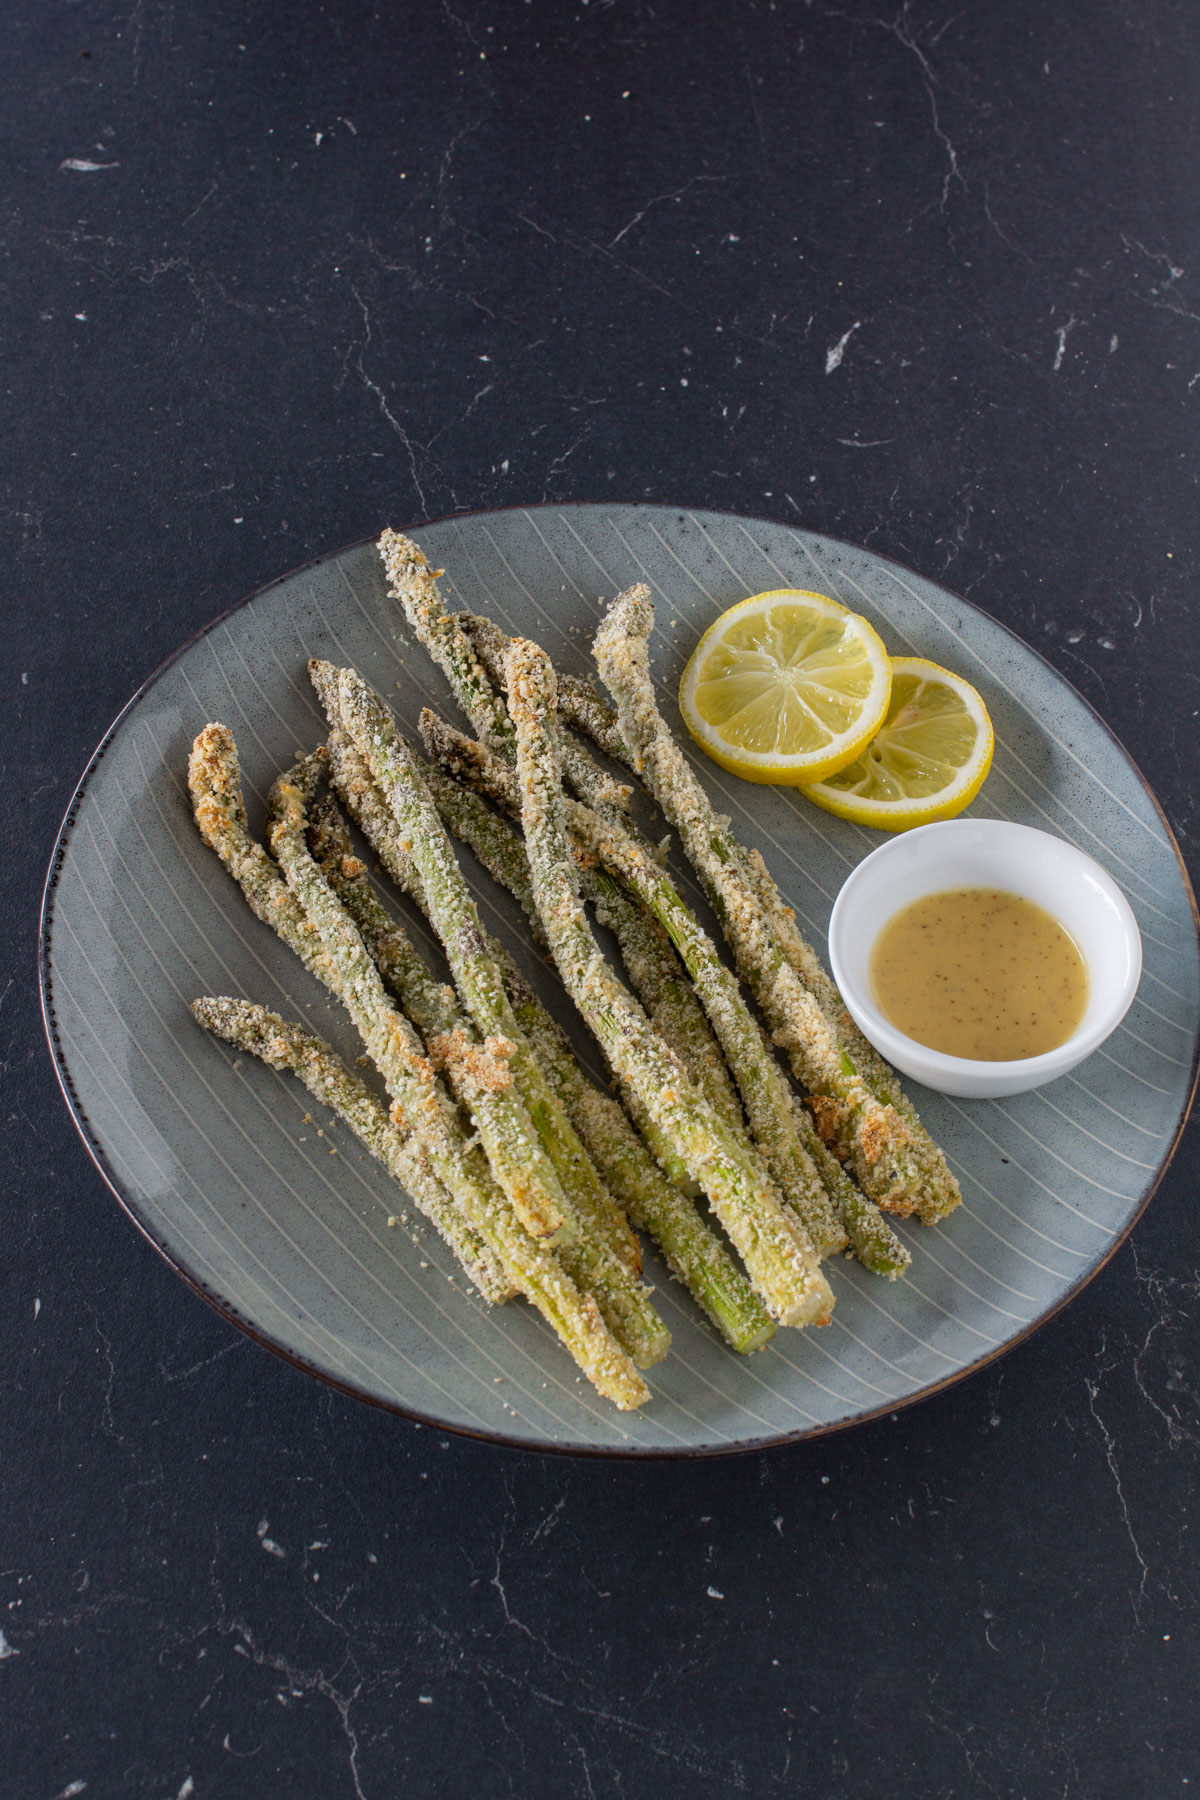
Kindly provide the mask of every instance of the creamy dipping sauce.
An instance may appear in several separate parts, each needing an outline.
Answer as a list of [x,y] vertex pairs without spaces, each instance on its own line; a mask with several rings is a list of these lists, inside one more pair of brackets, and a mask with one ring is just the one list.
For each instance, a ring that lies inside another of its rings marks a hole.
[[870,982],[877,1005],[894,1027],[930,1049],[971,1060],[1014,1061],[1048,1052],[1068,1040],[1081,1022],[1088,999],[1088,977],[1083,957],[1066,929],[1044,909],[1016,894],[990,887],[944,891],[923,897],[896,914],[881,930],[870,956]]

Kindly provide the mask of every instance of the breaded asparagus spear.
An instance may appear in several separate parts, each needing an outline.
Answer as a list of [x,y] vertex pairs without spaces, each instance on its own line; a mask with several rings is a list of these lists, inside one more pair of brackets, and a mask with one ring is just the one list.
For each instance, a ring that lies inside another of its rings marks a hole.
[[634,762],[670,823],[675,827],[723,925],[737,964],[811,1100],[823,1137],[836,1142],[866,1194],[887,1210],[934,1219],[955,1203],[944,1181],[936,1185],[912,1121],[871,1093],[816,996],[804,984],[779,947],[762,906],[744,872],[743,855],[689,767],[657,707],[649,671],[648,640],[654,619],[649,590],[642,583],[615,599],[597,633],[593,649],[600,672],[616,703],[622,735]]
[[804,1228],[783,1205],[761,1167],[706,1101],[646,1019],[644,1012],[612,974],[593,938],[575,888],[575,866],[564,825],[561,775],[553,739],[544,727],[555,708],[555,673],[538,647],[517,640],[507,651],[509,706],[517,736],[522,815],[536,901],[562,980],[618,1073],[632,1087],[703,1189],[742,1257],[760,1298],[782,1323],[798,1325],[824,1321],[834,1301]]
[[488,954],[477,911],[441,823],[388,708],[352,670],[337,671],[331,664],[313,662],[309,671],[334,724],[346,730],[387,798],[418,879],[413,890],[442,941],[460,997],[482,1033],[508,1042],[507,1064],[536,1131],[558,1173],[577,1233],[562,1249],[565,1265],[579,1285],[594,1294],[611,1328],[641,1367],[649,1367],[665,1354],[671,1339],[636,1272],[641,1256],[626,1219],[607,1192],[518,1027],[497,969]]
[[[628,814],[631,790],[613,777],[597,763],[585,746],[560,729],[557,719],[547,727],[557,740],[562,760],[564,782],[569,791],[604,816],[611,813]],[[500,627],[483,615],[460,613],[454,616],[469,638],[480,664],[498,694],[505,694],[504,659],[511,639]]]
[[[499,967],[515,1014],[559,1099],[610,1190],[625,1207],[634,1223],[653,1237],[669,1263],[734,1349],[745,1353],[762,1346],[775,1327],[746,1280],[687,1197],[665,1179],[618,1104],[592,1084],[576,1062],[565,1037],[495,939],[488,938],[488,948]],[[355,748],[338,732],[331,739],[331,766],[335,782],[352,796],[348,804],[386,869],[403,872],[404,856],[397,849],[395,824]],[[528,885],[528,865],[520,839],[473,795],[431,768],[426,772],[436,799],[447,786],[497,828],[501,853],[509,846],[519,854],[513,859]],[[344,837],[334,828],[322,833],[328,857],[346,863]],[[363,934],[373,949],[382,939]]]
[[597,1389],[623,1410],[633,1410],[650,1397],[647,1386],[611,1336],[592,1297],[579,1293],[551,1252],[534,1243],[499,1194],[470,1220],[462,1218],[410,1137],[405,1138],[389,1120],[383,1107],[329,1048],[300,1027],[248,1002],[225,999],[200,999],[193,1004],[194,1015],[208,1030],[274,1066],[295,1072],[314,1095],[336,1111],[372,1153],[393,1173],[454,1249],[479,1285],[452,1233],[463,1239],[470,1253],[479,1252],[484,1279],[496,1282],[498,1298],[520,1291],[539,1310]]
[[[742,1111],[723,1056],[661,923],[598,866],[584,863],[584,895],[597,905],[599,921],[614,932],[631,984],[661,1036],[671,1045],[719,1112],[733,1124],[741,1124]],[[652,860],[661,861],[661,852],[647,841],[628,816],[630,789],[616,782],[556,720],[546,722],[561,751],[565,786],[602,820],[630,837]],[[483,615],[460,614],[455,616],[469,636],[484,671],[500,693],[505,691],[504,658],[511,638]]]
[[[468,1220],[498,1254],[511,1280],[546,1316],[600,1392],[625,1410],[642,1404],[649,1394],[628,1356],[610,1332],[592,1296],[580,1291],[550,1253],[531,1238],[494,1182],[480,1150],[466,1147],[450,1104],[442,1099],[430,1072],[430,1088],[413,1112],[393,1111],[393,1122],[429,1159],[431,1167]],[[238,881],[253,912],[275,929],[316,977],[346,1003],[337,966],[266,852],[249,836],[241,792],[236,745],[227,727],[212,723],[197,736],[189,761],[189,785],[200,835]]]
[[[442,616],[434,576],[411,541],[385,531],[379,543],[391,589],[422,641],[444,670],[461,705],[487,746],[505,762],[513,762],[512,736],[498,720],[504,709],[498,697],[504,690],[503,660],[509,639],[490,619],[467,613]],[[675,1047],[714,1105],[732,1122],[740,1122],[740,1106],[703,1012],[680,970],[660,927],[600,875],[596,884],[606,889],[607,915],[603,920],[616,934],[632,983],[664,1038]],[[627,816],[630,790],[605,771],[582,745],[551,722],[568,786],[601,816],[635,830]],[[653,992],[644,991],[642,980],[652,985]]]
[[615,1195],[623,1202],[634,1222],[655,1240],[672,1269],[733,1348],[743,1354],[761,1348],[774,1332],[774,1321],[755,1295],[754,1290],[701,1217],[694,1203],[664,1176],[619,1104],[591,1083],[578,1064],[563,1033],[507,958],[504,981],[516,1014],[540,1058],[550,1080]]
[[484,1237],[465,1217],[435,1173],[427,1153],[414,1133],[406,1136],[393,1124],[382,1104],[327,1044],[301,1027],[249,1001],[205,996],[193,1002],[191,1011],[202,1026],[239,1050],[247,1051],[276,1069],[295,1073],[315,1098],[331,1108],[396,1179],[448,1245],[479,1292],[490,1302],[502,1302],[518,1291]]
[[308,845],[321,873],[354,924],[380,974],[422,1036],[434,1067],[441,1068],[478,1132],[494,1176],[531,1234],[556,1243],[565,1223],[564,1201],[558,1177],[531,1125],[507,1067],[508,1042],[493,1038],[484,1043],[459,1005],[452,988],[436,980],[403,929],[388,914],[369,883],[364,865],[353,855],[348,831],[335,802],[324,794],[309,804]]
[[[563,799],[564,816],[575,844],[590,857],[600,859],[662,923],[692,978],[741,1093],[753,1135],[786,1197],[796,1206],[821,1254],[840,1248],[848,1238],[868,1268],[890,1277],[902,1272],[911,1259],[871,1202],[843,1182],[835,1183],[832,1195],[810,1151],[812,1134],[803,1124],[786,1078],[743,999],[737,981],[655,857],[646,855],[639,842],[576,802]],[[426,711],[421,717],[427,748],[467,781],[476,782],[507,811],[512,812],[518,797],[511,771],[493,754]]]
[[[793,908],[788,906],[758,851],[741,846],[727,831],[727,842],[736,853],[744,878],[759,900],[775,944],[803,984],[812,992],[832,1026],[838,1041],[873,1097],[882,1105],[892,1105],[910,1126],[912,1154],[920,1167],[924,1194],[916,1209],[923,1221],[932,1223],[954,1209],[961,1197],[958,1184],[946,1164],[944,1154],[925,1130],[898,1077],[854,1024],[837,989],[798,926]],[[588,679],[560,679],[559,712],[564,722],[578,728],[606,753],[634,768],[634,759],[622,735],[617,711],[596,693]]]
[[457,619],[444,613],[435,581],[444,571],[431,569],[423,552],[408,538],[387,527],[377,541],[390,593],[401,605],[408,620],[423,645],[444,672],[460,704],[471,721],[477,736],[510,761],[513,753],[513,730],[503,703],[494,692],[467,633]]

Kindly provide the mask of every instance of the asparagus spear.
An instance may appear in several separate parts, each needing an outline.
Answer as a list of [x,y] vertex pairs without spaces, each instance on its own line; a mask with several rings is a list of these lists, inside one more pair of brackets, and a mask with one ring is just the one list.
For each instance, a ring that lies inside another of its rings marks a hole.
[[564,826],[560,766],[545,721],[555,708],[555,679],[550,662],[537,647],[517,640],[507,651],[509,706],[517,737],[523,820],[537,906],[563,982],[620,1075],[635,1090],[658,1126],[677,1148],[693,1179],[701,1185],[742,1257],[760,1298],[782,1323],[796,1325],[824,1321],[834,1300],[805,1231],[782,1203],[760,1166],[697,1090],[677,1059],[652,1029],[641,1008],[612,974],[595,942],[574,885],[574,864]]
[[[489,937],[488,949],[500,968],[513,1010],[556,1094],[611,1191],[624,1204],[634,1223],[653,1237],[673,1269],[733,1347],[744,1354],[762,1346],[775,1327],[749,1285],[688,1198],[665,1179],[618,1105],[594,1086],[579,1067],[562,1032],[527,985],[502,947]],[[331,764],[336,784],[350,792],[352,810],[384,866],[403,870],[403,855],[397,853],[395,824],[358,754],[342,733],[331,738]],[[491,823],[499,836],[487,833],[503,861],[510,850],[513,877],[529,884],[528,863],[519,839],[473,795],[431,768],[427,773],[436,799],[447,786],[475,812],[477,825]],[[334,828],[322,834],[329,861],[346,862],[344,836]],[[384,942],[381,934],[367,938],[373,949]]]
[[493,691],[469,637],[457,619],[444,613],[435,583],[444,571],[431,569],[423,552],[408,538],[387,527],[377,541],[390,593],[402,606],[409,623],[445,674],[480,739],[511,761],[515,737],[505,707]]
[[[688,970],[739,1088],[754,1138],[788,1200],[795,1204],[821,1255],[852,1242],[867,1266],[890,1276],[905,1266],[906,1252],[869,1201],[851,1198],[843,1184],[837,1184],[847,1209],[835,1208],[808,1146],[812,1134],[802,1131],[788,1082],[742,997],[737,982],[659,864],[631,836],[578,803],[563,800],[564,817],[577,846],[590,859],[600,858],[662,924]],[[428,711],[421,716],[427,747],[511,812],[519,799],[512,772],[484,746],[464,737]]]
[[[896,1075],[854,1024],[836,987],[800,930],[793,909],[787,904],[758,851],[746,849],[727,833],[727,841],[740,863],[742,873],[762,907],[770,934],[794,973],[813,994],[870,1094],[882,1105],[895,1107],[910,1127],[910,1147],[924,1179],[916,1210],[925,1223],[933,1223],[956,1207],[961,1197],[957,1182],[947,1166],[943,1152],[930,1137]],[[563,720],[583,732],[606,753],[634,768],[634,760],[622,735],[617,711],[596,693],[589,680],[572,678],[559,681],[559,712]]]
[[[561,754],[565,784],[575,795],[602,815],[628,814],[631,791],[628,786],[618,782],[596,762],[584,746],[560,728],[557,720],[548,723],[548,729],[556,738]],[[461,613],[454,616],[469,638],[481,666],[499,694],[505,693],[504,659],[511,639],[494,622],[482,615]]]
[[489,1201],[481,1190],[481,1205],[469,1220],[462,1218],[413,1144],[389,1120],[382,1106],[329,1048],[299,1027],[252,1003],[226,999],[200,999],[193,1004],[194,1015],[208,1030],[274,1066],[295,1072],[315,1096],[333,1108],[400,1182],[466,1263],[453,1233],[480,1259],[481,1274],[495,1285],[498,1298],[519,1291],[540,1311],[596,1388],[623,1410],[633,1410],[650,1397],[644,1381],[609,1333],[593,1299],[578,1292],[553,1255],[528,1236],[498,1192]]
[[[733,1124],[741,1124],[742,1112],[726,1064],[697,997],[686,979],[663,926],[600,868],[592,863],[584,868],[585,895],[597,904],[599,921],[614,932],[632,985],[660,1035],[676,1052],[717,1110]],[[626,834],[656,860],[658,854],[646,841],[628,816],[630,789],[616,782],[556,720],[546,723],[560,750],[566,786],[603,821]],[[510,639],[497,625],[482,615],[458,614],[457,618],[467,633],[485,672],[500,692],[505,690],[504,660]]]
[[406,879],[442,941],[461,997],[480,1032],[507,1040],[513,1082],[558,1173],[578,1234],[561,1250],[567,1268],[579,1284],[594,1293],[612,1329],[641,1366],[648,1367],[666,1353],[670,1338],[636,1272],[640,1259],[636,1241],[549,1086],[514,1017],[497,970],[489,956],[476,909],[441,823],[388,707],[352,672],[315,661],[309,669],[334,722],[349,734],[386,797],[402,835],[404,850],[419,880]]
[[652,1235],[671,1267],[733,1348],[743,1354],[761,1348],[774,1332],[774,1322],[739,1269],[701,1217],[694,1203],[664,1176],[618,1104],[591,1083],[577,1064],[566,1037],[510,962],[505,963],[505,984],[515,1011],[566,1110],[611,1187],[638,1226]]
[[558,1177],[530,1123],[507,1068],[508,1042],[493,1038],[484,1043],[458,1004],[452,988],[437,981],[401,927],[388,914],[369,883],[364,865],[353,855],[348,830],[334,801],[322,795],[309,806],[308,844],[321,873],[357,929],[385,984],[392,990],[424,1040],[433,1064],[443,1069],[455,1095],[468,1110],[496,1179],[528,1230],[550,1242],[558,1242],[566,1225],[565,1206]]
[[835,1139],[865,1192],[886,1210],[935,1218],[947,1209],[944,1188],[935,1192],[911,1120],[872,1094],[815,995],[803,983],[773,938],[764,910],[745,875],[742,854],[684,759],[657,707],[649,672],[648,640],[654,618],[648,588],[639,584],[615,600],[597,632],[593,654],[616,703],[622,736],[659,805],[676,829],[726,932],[740,972],[751,987],[813,1105],[823,1137]]
[[[481,1150],[466,1147],[449,1101],[443,1101],[430,1071],[429,1091],[419,1091],[420,1104],[413,1110],[393,1109],[393,1122],[404,1135],[412,1137],[469,1222],[496,1251],[512,1281],[548,1319],[598,1389],[624,1410],[642,1404],[649,1394],[622,1346],[615,1339],[591,1295],[580,1290],[554,1258],[531,1238],[492,1179]],[[272,926],[305,964],[344,1004],[347,999],[337,965],[265,851],[249,836],[241,792],[236,745],[227,727],[212,723],[197,736],[189,761],[188,779],[197,823],[203,838],[238,881],[253,912]]]
[[302,1028],[251,1002],[228,998],[204,997],[193,1002],[192,1012],[201,1025],[239,1050],[248,1051],[274,1068],[293,1072],[317,1099],[330,1107],[401,1184],[421,1212],[434,1225],[484,1299],[501,1303],[518,1291],[488,1243],[460,1211],[434,1171],[427,1153],[415,1136],[402,1134],[379,1101],[328,1045]]

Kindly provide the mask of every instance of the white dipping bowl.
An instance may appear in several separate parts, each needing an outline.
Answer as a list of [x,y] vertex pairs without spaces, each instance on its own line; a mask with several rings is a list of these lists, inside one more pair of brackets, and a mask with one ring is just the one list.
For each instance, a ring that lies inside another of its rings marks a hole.
[[[1130,906],[1112,879],[1093,859],[1062,839],[1026,826],[1001,821],[957,819],[910,830],[887,841],[863,860],[847,879],[835,902],[828,931],[831,968],[850,1014],[865,1036],[897,1070],[937,1091],[960,1097],[993,1098],[1021,1093],[1055,1079],[1083,1061],[1115,1030],[1130,1006],[1139,983],[1142,959],[1140,934]],[[1088,971],[1088,1002],[1080,1025],[1061,1046],[1039,1055],[1019,1060],[990,1061],[962,1058],[930,1049],[898,1030],[878,1009],[870,984],[869,958],[881,930],[902,910],[926,895],[961,888],[997,888],[1026,898],[1060,921],[1079,947]]]

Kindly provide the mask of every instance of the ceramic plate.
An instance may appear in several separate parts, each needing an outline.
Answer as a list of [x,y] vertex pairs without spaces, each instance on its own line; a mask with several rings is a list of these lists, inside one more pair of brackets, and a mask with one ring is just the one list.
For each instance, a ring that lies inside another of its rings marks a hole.
[[[583,671],[602,598],[643,577],[656,592],[655,672],[672,722],[679,673],[702,628],[736,599],[777,586],[817,587],[870,616],[893,652],[925,655],[960,672],[981,688],[997,729],[995,768],[973,810],[1057,832],[1097,858],[1128,894],[1143,934],[1146,966],[1137,1000],[1120,1030],[1081,1068],[1040,1091],[998,1103],[969,1103],[911,1090],[963,1183],[964,1206],[940,1229],[904,1228],[915,1256],[910,1278],[892,1286],[839,1259],[832,1269],[836,1314],[823,1331],[780,1331],[764,1352],[745,1361],[728,1352],[675,1285],[647,1258],[675,1342],[642,1413],[622,1416],[594,1396],[529,1307],[487,1308],[467,1291],[435,1234],[387,1227],[404,1198],[343,1129],[306,1117],[312,1102],[298,1083],[209,1040],[192,1021],[187,1004],[200,993],[242,994],[302,1020],[352,1057],[358,1048],[336,1007],[247,907],[190,822],[184,777],[189,743],[205,721],[224,720],[239,740],[253,829],[260,830],[271,777],[324,733],[304,665],[312,654],[355,665],[414,726],[421,705],[446,702],[444,685],[387,599],[373,545],[356,546],[281,580],[221,618],[159,671],[119,718],[92,760],[67,814],[48,877],[42,936],[43,1009],[61,1083],[86,1145],[124,1208],[171,1264],[237,1325],[315,1374],[366,1399],[443,1427],[527,1446],[631,1455],[731,1451],[794,1439],[896,1408],[978,1367],[1030,1331],[1083,1285],[1128,1232],[1171,1154],[1192,1094],[1197,1045],[1198,965],[1194,901],[1170,833],[1135,767],[1085,702],[1032,651],[964,600],[870,552],[771,522],[656,507],[575,506],[463,516],[416,529],[449,598],[542,641],[562,668]],[[821,813],[786,790],[746,785],[695,758],[703,782],[746,842],[760,849],[819,947],[840,882],[878,837]],[[563,1003],[503,897],[475,870],[485,912],[561,1015]]]

